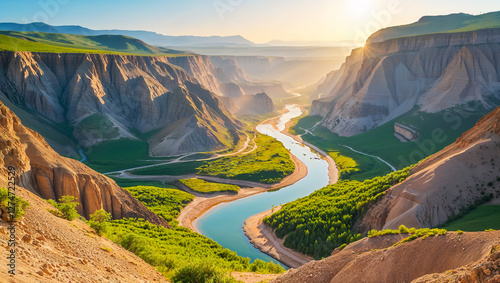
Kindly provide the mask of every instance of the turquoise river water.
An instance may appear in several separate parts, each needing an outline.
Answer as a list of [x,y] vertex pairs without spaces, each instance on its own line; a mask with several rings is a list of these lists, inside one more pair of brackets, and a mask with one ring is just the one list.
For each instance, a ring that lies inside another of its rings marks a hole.
[[[296,141],[292,138],[282,133],[274,128],[269,124],[263,124],[256,127],[259,132],[270,136],[281,142],[287,149],[307,166],[308,172],[306,177],[291,185],[272,192],[265,192],[227,203],[218,205],[208,211],[193,222],[194,227],[202,234],[216,241],[224,247],[236,252],[239,256],[248,257],[252,260],[258,259],[269,261],[278,262],[278,261],[256,249],[249,241],[245,235],[242,228],[245,220],[254,215],[272,208],[273,205],[276,206],[287,203],[308,195],[317,190],[327,185],[329,181],[328,172],[328,163],[322,159],[308,147]],[[282,131],[289,120],[299,116],[303,113],[300,108],[294,105],[287,105],[286,108],[290,111],[281,116],[277,128]]]

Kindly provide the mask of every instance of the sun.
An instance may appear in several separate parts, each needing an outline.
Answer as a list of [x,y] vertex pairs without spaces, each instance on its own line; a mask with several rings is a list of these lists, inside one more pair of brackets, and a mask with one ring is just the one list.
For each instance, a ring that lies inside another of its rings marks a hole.
[[368,14],[371,8],[371,0],[348,0],[349,2],[349,9],[352,15],[357,16],[364,16]]

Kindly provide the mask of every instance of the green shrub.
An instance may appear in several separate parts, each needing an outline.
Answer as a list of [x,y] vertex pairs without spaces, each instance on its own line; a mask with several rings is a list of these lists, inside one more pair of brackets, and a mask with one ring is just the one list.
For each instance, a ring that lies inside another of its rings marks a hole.
[[238,282],[233,278],[226,273],[207,263],[201,263],[203,264],[189,265],[184,267],[178,270],[172,278],[175,283],[227,283]]
[[50,199],[46,201],[54,206],[57,210],[51,210],[49,209],[48,211],[57,216],[65,219],[71,221],[78,217],[79,216],[76,210],[76,206],[80,205],[78,204],[80,203],[73,201],[76,199],[74,196],[70,196],[68,195],[69,196],[64,196],[59,199],[59,202]]
[[107,233],[108,223],[111,219],[111,214],[102,209],[98,210],[97,210],[92,214],[90,216],[90,221],[88,221],[89,226],[94,229],[97,235],[101,236],[105,233]]
[[372,230],[368,232],[368,237],[377,237],[386,235],[409,234],[411,235],[392,246],[396,246],[409,241],[422,237],[424,239],[430,236],[441,235],[447,235],[447,229],[440,229],[436,228],[432,229],[428,228],[423,228],[419,229],[413,228],[408,228],[402,224],[398,230],[394,230],[390,229],[378,231],[376,230]]
[[[14,198],[14,208],[15,206],[14,216],[12,220],[17,220],[22,218],[22,217],[25,213],[25,209],[29,207],[29,203],[20,197],[16,196]],[[0,188],[0,208],[5,214],[5,212],[9,213],[9,193],[8,189],[4,188]]]

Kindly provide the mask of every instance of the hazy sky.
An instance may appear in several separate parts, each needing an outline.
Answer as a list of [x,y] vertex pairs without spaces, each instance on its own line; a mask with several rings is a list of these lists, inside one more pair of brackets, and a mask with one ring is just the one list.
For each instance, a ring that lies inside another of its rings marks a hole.
[[170,35],[234,35],[239,34],[257,43],[263,43],[273,39],[284,40],[319,41],[360,41],[378,28],[415,22],[423,15],[435,15],[461,12],[476,14],[500,10],[500,1],[495,0],[329,0],[139,0],[36,0],[1,0],[0,21],[25,23],[36,21],[42,21],[54,25],[79,25],[94,29],[135,29],[148,30]]

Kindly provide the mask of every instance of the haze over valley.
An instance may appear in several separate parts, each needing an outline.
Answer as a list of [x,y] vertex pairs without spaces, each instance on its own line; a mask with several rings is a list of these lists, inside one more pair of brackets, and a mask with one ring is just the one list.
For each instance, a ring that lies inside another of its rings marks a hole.
[[158,2],[148,7],[126,2],[117,7],[94,1],[86,3],[7,3],[0,15],[0,240],[2,247],[2,277],[8,282],[456,282],[500,282],[500,36],[500,11],[490,1],[423,3],[417,5],[408,1],[365,0],[304,2],[279,0],[272,3],[219,1],[195,4]]

